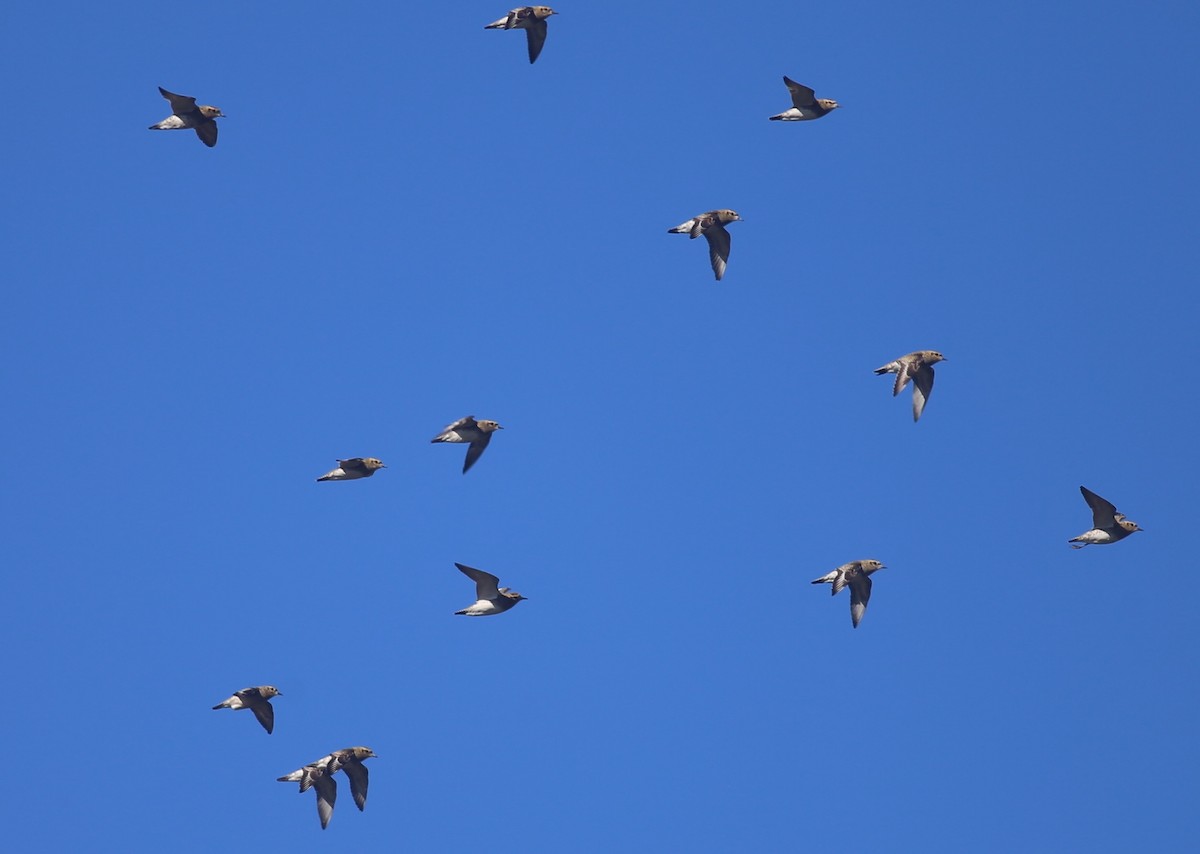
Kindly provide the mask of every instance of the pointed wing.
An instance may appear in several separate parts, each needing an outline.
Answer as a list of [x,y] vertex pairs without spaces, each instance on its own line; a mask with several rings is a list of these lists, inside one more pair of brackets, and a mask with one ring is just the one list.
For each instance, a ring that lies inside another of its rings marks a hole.
[[490,442],[493,433],[484,433],[477,439],[472,441],[467,451],[462,472],[465,474],[472,467],[482,454]]
[[934,369],[930,366],[926,365],[919,368],[913,375],[914,386],[913,391],[913,412],[914,422],[918,421],[931,393],[934,381]]
[[322,773],[313,780],[316,795],[317,809],[322,829],[326,828],[332,816],[337,795],[337,789],[336,782],[326,774]]
[[857,628],[865,612],[871,594],[872,582],[869,576],[863,573],[859,572],[852,575],[848,582],[851,593],[851,613],[853,627]]
[[547,22],[543,19],[536,19],[531,21],[526,29],[529,60],[532,65],[535,62],[542,50],[547,36]]
[[354,760],[346,763],[342,768],[349,780],[352,796],[360,811],[364,811],[369,779],[368,769],[362,762]]
[[710,254],[710,259],[716,280],[721,280],[725,272],[730,251],[731,244],[730,235],[723,226],[715,225],[705,231],[705,236],[709,244]]
[[909,361],[897,360],[899,363],[893,390],[893,396],[897,396],[906,386],[912,378],[912,373],[913,363]]
[[846,586],[847,580],[847,576],[844,566],[835,571],[835,575],[832,581],[831,590],[832,595],[836,595]]
[[784,75],[784,81],[791,94],[792,100],[794,107],[799,108],[809,107],[815,105],[815,93],[813,89],[798,83]]
[[445,427],[442,432],[432,439],[431,443],[443,442],[458,443],[471,441],[471,439],[463,436],[459,431],[464,428],[473,431],[477,430],[477,423],[473,416],[469,415],[450,424]]
[[260,698],[254,701],[248,703],[256,718],[268,734],[272,734],[274,723],[274,712],[273,707],[269,701]]
[[162,96],[169,101],[173,113],[177,115],[184,115],[197,110],[196,101],[194,97],[184,96],[169,92],[160,86],[159,90]]
[[454,563],[456,567],[476,583],[477,599],[486,600],[491,600],[499,597],[499,590],[498,577],[478,569],[457,563]]
[[1109,528],[1114,526],[1117,512],[1115,506],[1111,503],[1084,487],[1080,486],[1081,492],[1093,512],[1093,528]]
[[199,139],[207,146],[211,148],[216,146],[217,141],[218,131],[216,122],[212,120],[208,120],[194,128]]

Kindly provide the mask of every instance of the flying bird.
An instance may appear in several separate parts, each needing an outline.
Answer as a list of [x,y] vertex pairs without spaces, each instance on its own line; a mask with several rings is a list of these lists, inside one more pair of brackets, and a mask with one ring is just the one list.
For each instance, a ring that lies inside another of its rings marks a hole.
[[221,703],[212,707],[215,710],[227,708],[236,710],[249,708],[269,735],[273,732],[274,720],[274,711],[270,701],[272,697],[281,696],[281,692],[273,686],[266,685],[241,689]]
[[329,756],[276,779],[281,782],[298,782],[301,794],[311,788],[315,789],[317,809],[322,829],[327,827],[332,815],[337,795],[337,787],[328,768]]
[[504,17],[486,26],[485,29],[525,29],[527,36],[529,62],[534,63],[542,51],[547,35],[547,18],[558,13],[548,6],[525,6],[513,9]]
[[816,99],[814,90],[796,82],[784,75],[783,80],[791,95],[793,107],[779,114],[769,117],[773,121],[801,121],[819,119],[840,106],[833,99]]
[[898,395],[911,380],[913,384],[913,416],[914,422],[918,421],[931,393],[934,381],[934,371],[932,365],[946,359],[940,352],[926,350],[907,354],[875,370],[874,374],[897,373],[893,391],[894,396]]
[[331,754],[327,763],[328,773],[332,774],[339,770],[343,771],[349,780],[353,799],[360,811],[364,811],[369,780],[368,770],[362,762],[368,758],[377,758],[376,754],[368,747],[356,746],[336,751]]
[[1090,544],[1108,544],[1121,540],[1135,532],[1143,530],[1135,523],[1129,520],[1121,513],[1117,512],[1114,505],[1081,485],[1079,489],[1093,513],[1093,528],[1067,542],[1080,544],[1072,545],[1072,549],[1080,549]]
[[721,280],[725,272],[729,256],[731,243],[729,234],[724,225],[743,219],[734,211],[726,209],[707,211],[673,228],[668,229],[668,233],[687,233],[691,239],[704,235],[709,245],[711,265],[717,281]]
[[348,480],[370,477],[379,469],[386,467],[378,458],[351,458],[343,460],[338,460],[338,467],[317,478],[318,482],[325,481]]
[[364,811],[369,779],[368,771],[362,763],[366,758],[378,758],[370,748],[358,746],[335,751],[299,769],[276,779],[281,782],[298,782],[301,794],[311,788],[316,789],[317,807],[322,829],[326,828],[332,816],[338,789],[332,776],[339,770],[344,771],[350,782],[352,796],[360,811]]
[[444,430],[432,439],[430,443],[469,443],[462,471],[464,475],[476,462],[490,443],[493,432],[504,428],[495,421],[485,420],[477,420],[471,415],[445,426]]
[[217,144],[218,130],[215,118],[225,117],[221,110],[214,106],[196,104],[195,98],[172,93],[159,86],[161,95],[170,102],[173,115],[149,127],[149,129],[194,129],[200,140],[208,147],[213,147]]
[[491,574],[456,562],[456,567],[468,577],[475,581],[477,601],[472,605],[462,610],[456,611],[455,615],[482,616],[497,614],[510,609],[526,598],[520,594],[505,587],[499,587],[499,578]]
[[846,586],[850,587],[851,601],[850,607],[853,627],[857,628],[865,612],[871,594],[872,582],[869,575],[886,567],[877,560],[870,559],[850,562],[841,566],[818,579],[812,581],[813,584],[832,583],[832,595],[836,595]]

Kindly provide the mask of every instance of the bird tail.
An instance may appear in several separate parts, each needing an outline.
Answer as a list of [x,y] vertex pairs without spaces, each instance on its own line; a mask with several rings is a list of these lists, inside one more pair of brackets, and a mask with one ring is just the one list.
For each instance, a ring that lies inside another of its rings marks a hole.
[[223,703],[216,705],[212,707],[213,710],[217,710],[225,708],[230,708],[230,704],[227,702],[223,702]]
[[460,610],[455,612],[454,611],[455,615],[468,615],[468,611],[469,610],[465,609],[464,610]]
[[891,364],[890,362],[889,364],[881,367],[874,370],[874,374],[879,375],[884,374],[890,372]]
[[498,28],[502,29],[506,28],[508,20],[508,16],[504,17],[490,24],[485,26],[485,29],[491,29]]

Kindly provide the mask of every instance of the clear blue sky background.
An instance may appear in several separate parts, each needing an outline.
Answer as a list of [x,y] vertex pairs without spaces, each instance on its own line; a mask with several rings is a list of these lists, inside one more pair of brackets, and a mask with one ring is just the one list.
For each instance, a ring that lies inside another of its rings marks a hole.
[[[6,839],[24,850],[327,850],[384,851],[1182,851],[1197,838],[1195,485],[1198,9],[1195,3],[562,3],[539,63],[528,65],[523,34],[483,31],[507,4],[150,3],[27,4],[4,11],[5,335],[5,661]],[[338,747],[374,747],[367,811],[355,810],[346,784],[329,830],[320,831],[312,799],[273,779]],[[920,347],[948,355],[920,425],[872,368]],[[1080,483],[1110,499],[1147,531],[1115,546],[1072,552],[1065,541],[1090,527]],[[219,146],[145,128],[169,114],[158,85],[222,107]],[[704,245],[665,230],[714,206],[738,209],[727,277],[714,283]],[[884,560],[863,626],[852,631],[847,598],[807,582],[847,560]],[[486,568],[530,598],[512,612],[482,621],[452,616],[474,598],[455,561]],[[470,412],[507,426],[467,477],[460,474],[464,448],[428,444],[443,425]],[[209,711],[236,688],[265,682],[283,690],[271,738],[245,713]],[[818,123],[769,123],[789,102],[784,73],[844,105]],[[389,467],[368,482],[315,484],[338,456],[378,455]]]

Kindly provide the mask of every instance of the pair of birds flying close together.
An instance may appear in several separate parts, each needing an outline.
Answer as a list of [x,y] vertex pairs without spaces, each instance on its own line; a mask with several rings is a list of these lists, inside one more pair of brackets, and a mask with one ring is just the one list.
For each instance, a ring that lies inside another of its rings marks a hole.
[[[1144,529],[1116,510],[1115,505],[1081,485],[1080,491],[1093,513],[1093,527],[1088,531],[1068,541],[1073,549],[1080,549],[1092,544],[1108,544],[1116,542]],[[815,584],[828,583],[832,585],[832,595],[836,594],[846,587],[850,588],[850,607],[853,628],[857,628],[865,612],[872,590],[871,574],[886,567],[877,560],[869,559],[850,562],[811,582]]]
[[356,746],[335,751],[276,780],[280,782],[298,782],[301,794],[311,788],[315,790],[318,815],[322,829],[326,829],[332,816],[337,794],[337,786],[333,776],[339,770],[344,772],[349,781],[352,796],[359,810],[364,811],[369,781],[369,773],[363,762],[369,758],[378,758],[371,748]]
[[[668,229],[668,233],[683,233],[694,239],[702,235],[706,238],[709,246],[710,261],[716,280],[720,281],[724,276],[730,252],[731,242],[726,226],[733,222],[743,220],[737,212],[729,209],[716,209],[699,214],[675,227]],[[792,96],[793,107],[769,119],[773,121],[804,121],[821,118],[839,107],[838,103],[831,99],[816,99],[814,90],[785,76],[783,80]]]
[[832,585],[832,595],[835,595],[847,586],[850,590],[850,607],[853,628],[857,628],[863,617],[871,594],[872,586],[871,574],[886,567],[879,560],[867,559],[846,563],[823,576],[810,582],[814,584],[828,583]]
[[[432,439],[430,443],[469,443],[462,470],[464,474],[473,466],[487,447],[494,432],[504,428],[499,423],[489,420],[477,420],[472,416],[468,416],[449,425],[440,433]],[[358,457],[337,460],[337,467],[318,478],[317,482],[326,481],[351,480],[370,477],[378,470],[387,466],[380,460],[372,457],[365,458]]]

